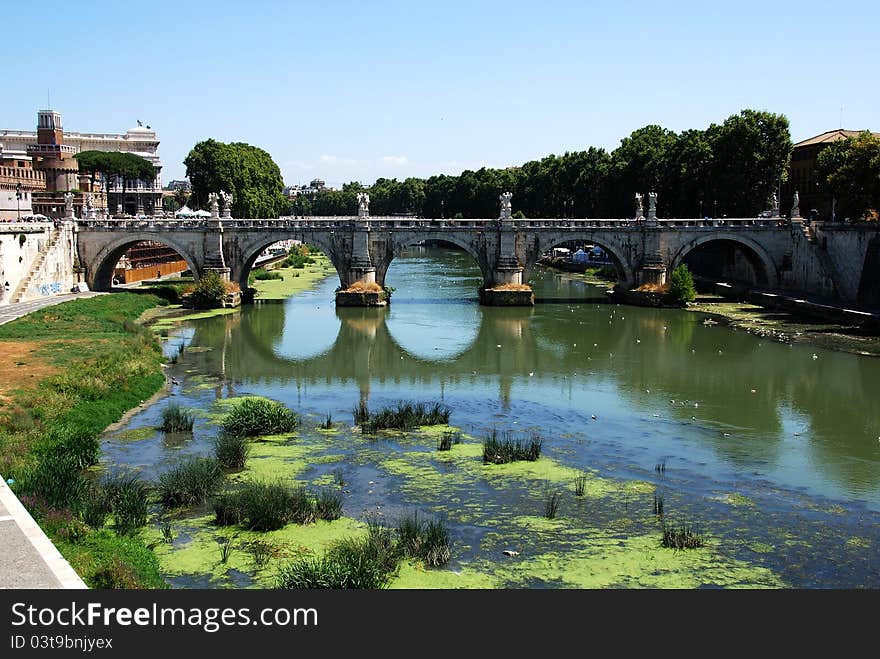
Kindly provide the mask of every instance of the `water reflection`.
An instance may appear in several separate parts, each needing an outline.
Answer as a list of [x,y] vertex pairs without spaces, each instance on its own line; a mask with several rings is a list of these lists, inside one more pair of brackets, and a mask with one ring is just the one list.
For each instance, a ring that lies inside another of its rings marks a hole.
[[[528,410],[529,423],[558,427],[582,424],[600,439],[615,442],[634,453],[640,442],[650,441],[652,449],[670,455],[711,454],[716,462],[712,476],[725,471],[759,476],[790,487],[804,487],[835,497],[865,499],[880,508],[880,408],[874,404],[880,389],[880,362],[858,356],[783,345],[718,326],[703,326],[701,316],[684,312],[600,304],[545,304],[530,308],[482,308],[470,299],[478,273],[465,254],[443,250],[398,259],[392,267],[397,287],[390,309],[333,308],[334,280],[285,304],[247,307],[241,313],[192,323],[192,345],[213,348],[189,355],[199,372],[218,376],[218,395],[247,390],[257,383],[271,392],[291,388],[355,393],[366,400],[377,390],[407,397],[464,396]],[[566,284],[559,297],[600,297],[602,292],[579,283],[576,287]],[[558,275],[545,275],[541,284],[551,294]]]

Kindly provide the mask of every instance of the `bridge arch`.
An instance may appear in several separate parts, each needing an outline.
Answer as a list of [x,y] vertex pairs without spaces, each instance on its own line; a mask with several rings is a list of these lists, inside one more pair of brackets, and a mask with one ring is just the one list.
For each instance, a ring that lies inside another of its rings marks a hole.
[[452,233],[438,235],[432,232],[408,232],[405,237],[395,235],[389,236],[390,248],[381,258],[373,260],[376,268],[376,281],[384,284],[386,274],[393,260],[399,257],[405,248],[427,240],[439,240],[453,245],[467,252],[473,259],[479,268],[484,282],[490,281],[490,270],[484,254],[480,253],[469,241]]
[[702,247],[714,243],[728,243],[741,252],[753,270],[757,285],[775,289],[778,285],[778,271],[775,263],[766,249],[753,239],[730,232],[717,233],[713,233],[700,236],[689,241],[680,248],[671,261],[669,268],[670,273],[687,259],[688,255]]
[[230,280],[238,282],[242,290],[246,290],[249,286],[248,281],[250,273],[257,258],[266,248],[280,241],[294,239],[300,240],[304,243],[316,246],[328,257],[340,276],[341,281],[340,269],[336,257],[336,251],[331,240],[318,236],[299,236],[276,234],[269,237],[257,239],[244,246],[241,250],[242,258],[240,262],[231,264]]
[[631,264],[619,247],[601,237],[597,240],[592,233],[564,233],[560,232],[538,236],[537,247],[533,256],[533,260],[526,264],[524,275],[524,281],[526,276],[530,276],[536,262],[545,252],[560,244],[571,242],[584,242],[596,245],[603,249],[610,258],[618,274],[619,284],[628,287],[635,284],[635,275]]
[[196,280],[200,275],[201,271],[195,258],[185,246],[167,233],[145,232],[134,232],[112,240],[99,249],[95,256],[88,262],[82,263],[86,268],[86,280],[90,288],[97,291],[111,291],[115,267],[124,253],[135,244],[142,242],[155,242],[174,249],[185,261]]

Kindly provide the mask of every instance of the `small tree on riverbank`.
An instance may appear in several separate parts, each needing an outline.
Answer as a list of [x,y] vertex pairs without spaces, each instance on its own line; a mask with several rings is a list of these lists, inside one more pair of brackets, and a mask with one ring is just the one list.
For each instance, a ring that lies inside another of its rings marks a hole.
[[227,291],[226,284],[218,273],[214,271],[207,271],[200,278],[191,295],[191,299],[194,307],[203,309],[218,308],[223,306],[223,302]]
[[692,275],[685,264],[680,264],[672,273],[670,278],[668,296],[669,302],[676,304],[684,305],[689,302],[693,302],[696,297],[696,292]]

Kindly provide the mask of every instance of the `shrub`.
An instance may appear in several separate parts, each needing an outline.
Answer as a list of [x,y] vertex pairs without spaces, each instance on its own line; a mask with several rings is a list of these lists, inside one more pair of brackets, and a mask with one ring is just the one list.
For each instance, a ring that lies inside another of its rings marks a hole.
[[223,306],[224,299],[227,293],[226,283],[217,272],[208,270],[201,275],[191,295],[191,300],[194,307],[204,309],[218,308]]
[[84,522],[93,528],[99,529],[103,527],[111,510],[111,503],[104,489],[99,486],[93,485],[85,492],[80,508],[80,514]]
[[672,271],[669,283],[668,300],[674,304],[679,304],[683,306],[687,303],[693,302],[696,297],[696,291],[694,285],[693,278],[689,270],[685,264],[681,264]]
[[455,444],[461,444],[462,438],[462,433],[459,431],[447,431],[442,433],[441,437],[438,440],[438,451],[446,451],[451,450],[451,447]]
[[254,436],[274,434],[293,431],[299,426],[299,416],[279,402],[260,398],[248,398],[238,402],[235,406],[224,418],[222,422],[223,431],[227,434],[239,436]]
[[561,496],[558,492],[552,491],[554,492],[548,492],[546,502],[545,500],[544,515],[547,519],[554,519],[557,514],[561,497]]
[[190,459],[166,472],[159,477],[158,490],[160,500],[165,507],[172,507],[202,503],[214,493],[219,485],[222,478],[222,473],[217,458],[197,457]]
[[273,270],[267,270],[262,268],[256,270],[252,273],[255,280],[283,280],[283,276],[280,272]]
[[493,429],[492,433],[483,443],[483,459],[484,463],[502,464],[517,461],[535,461],[539,458],[543,441],[538,435],[533,435],[529,440],[513,439],[508,432],[502,440],[498,438],[496,430]]
[[182,408],[177,403],[172,403],[163,410],[162,415],[162,426],[159,428],[165,432],[191,432],[194,424],[194,414],[189,410]]
[[214,443],[215,455],[221,467],[229,469],[241,469],[245,467],[249,453],[250,447],[246,437],[233,435],[222,432]]

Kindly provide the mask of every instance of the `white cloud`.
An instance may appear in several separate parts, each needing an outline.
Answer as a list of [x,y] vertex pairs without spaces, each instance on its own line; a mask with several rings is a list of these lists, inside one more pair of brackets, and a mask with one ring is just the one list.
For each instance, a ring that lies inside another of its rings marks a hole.
[[324,154],[319,157],[319,160],[323,163],[331,165],[354,165],[358,164],[358,160],[351,158],[332,155]]
[[380,161],[384,164],[396,165],[398,166],[406,164],[409,162],[407,157],[404,155],[391,155],[387,156],[383,156]]

